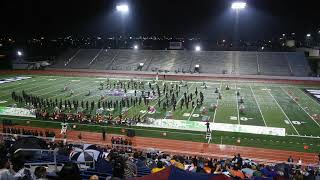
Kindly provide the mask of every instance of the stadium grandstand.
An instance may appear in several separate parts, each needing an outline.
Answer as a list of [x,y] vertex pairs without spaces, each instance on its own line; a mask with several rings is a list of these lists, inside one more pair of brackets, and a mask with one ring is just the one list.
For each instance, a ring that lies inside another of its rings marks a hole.
[[[190,73],[223,74],[246,75],[261,75],[284,76],[293,76],[306,77],[310,75],[311,71],[308,63],[303,54],[299,52],[256,52],[234,51],[203,51],[199,52],[174,50],[128,50],[106,49],[81,49],[77,50],[70,50],[58,58],[50,68],[51,69],[91,69],[96,70],[139,71],[178,73]],[[196,71],[196,64],[200,67]]]
[[224,0],[180,1],[121,0],[105,1],[22,1],[3,1],[0,6],[0,134],[0,180],[320,180],[320,37],[318,5],[314,2],[292,2],[264,0],[255,1],[243,0],[228,2]]

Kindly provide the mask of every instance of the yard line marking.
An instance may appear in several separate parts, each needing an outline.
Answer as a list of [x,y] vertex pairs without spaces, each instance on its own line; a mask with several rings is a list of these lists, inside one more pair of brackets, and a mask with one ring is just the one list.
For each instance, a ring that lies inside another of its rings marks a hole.
[[[34,84],[38,84],[40,82],[36,81],[38,82],[29,82],[21,84],[16,84],[13,86],[18,86],[9,90],[1,90],[1,89],[0,87],[0,91],[7,91],[12,92],[14,90],[21,89],[22,87],[26,87],[33,86],[29,88],[26,89],[30,89],[34,88]],[[0,96],[0,98],[7,96],[9,95],[2,95],[4,96]]]
[[[33,87],[32,87],[25,89],[20,88],[22,87],[17,88],[17,90],[21,89],[27,92],[28,90],[33,89],[35,88],[33,84]],[[44,82],[40,83],[38,81],[38,85],[41,85],[41,87],[46,85],[50,84],[50,82],[46,83],[47,82],[43,83]],[[50,87],[52,86],[49,86],[49,87],[42,89],[36,90],[38,91],[34,91],[30,94],[33,94],[35,92],[41,91]],[[7,98],[6,100],[10,99],[11,98]],[[7,95],[5,96],[11,96],[9,95],[11,94]]]
[[[46,78],[42,77],[37,77],[32,80],[36,80],[35,79],[39,81],[34,81],[21,84],[14,84],[16,85],[20,85],[14,88],[10,90],[12,91],[14,89],[14,90],[19,89],[23,89],[21,88],[25,86],[27,87],[32,86],[32,87],[25,89],[22,90],[28,90],[36,87],[34,87],[35,84],[39,85],[39,84],[41,85],[53,83],[49,81],[44,81],[47,80]],[[69,77],[61,77],[61,79],[67,79],[71,77]],[[9,91],[7,90],[1,90],[1,89],[0,87],[0,91]],[[4,97],[2,96],[0,96],[0,97]],[[5,94],[4,96],[6,96]]]
[[[240,116],[239,111],[238,98],[236,92],[235,93],[236,100],[237,108],[238,122],[239,126],[240,124]],[[235,89],[237,92],[237,85],[235,81]]]
[[[177,104],[181,101],[184,96],[183,93],[182,94],[178,101],[177,100]],[[190,91],[190,90],[194,85],[196,83],[192,83],[192,84],[188,89],[188,90],[185,91]]]
[[[181,94],[181,97],[179,99],[176,104],[178,105],[179,102],[181,101],[182,98],[184,97],[183,93]],[[185,92],[188,92],[191,89],[191,87],[193,87],[193,86],[195,83],[192,83],[190,87],[188,87],[188,89]],[[172,112],[173,111],[173,108],[170,111]],[[166,117],[164,117],[163,119],[166,119]],[[163,97],[161,100],[164,99]],[[177,81],[178,82],[178,81]],[[161,105],[160,106],[161,106]],[[161,108],[161,107],[160,107]],[[144,114],[145,115],[145,114]]]
[[[214,123],[217,111],[219,107],[218,108],[219,102],[219,96],[217,99],[217,104],[213,117],[213,123]],[[221,91],[222,83],[222,81],[220,81],[219,93]]]
[[270,91],[272,90],[269,90],[267,91],[269,94],[273,99],[275,101],[277,105],[283,113],[287,119],[294,129],[299,136],[300,136],[299,132],[297,130],[294,126],[291,121],[282,108],[279,104],[278,102],[271,93]]
[[197,106],[196,104],[192,111],[188,119],[188,121],[189,121],[195,110]]
[[287,135],[285,136],[295,137],[306,138],[319,139],[320,139],[320,137],[311,136],[307,136],[295,135]]
[[280,87],[283,92],[285,92],[297,105],[310,117],[320,128],[320,124],[315,120],[313,118],[306,110],[302,107],[301,106],[293,97],[292,99],[292,95],[291,97],[282,87]]
[[[80,95],[86,93],[84,92],[89,92],[87,90],[89,89],[85,89],[85,90],[78,91],[80,92],[72,96],[67,97],[65,100],[67,100],[71,98],[74,98]],[[85,87],[87,87],[93,85],[92,83],[91,85],[89,81],[88,84],[85,86],[77,89],[77,90],[82,89]],[[76,98],[75,100],[77,100]],[[91,89],[90,90],[91,92]]]
[[[40,97],[44,95],[49,94],[58,90],[54,88],[54,90],[52,91],[47,92],[46,90],[46,93],[35,94],[31,93],[32,94],[37,96]],[[42,90],[37,90],[39,91],[43,91],[45,89],[52,88],[50,85],[49,87],[41,89]],[[48,97],[47,99],[49,99]],[[63,81],[62,80],[62,82],[63,82]]]
[[307,94],[299,88],[296,87],[294,88],[299,90],[297,91],[301,91],[299,92],[305,95],[318,105],[320,106],[319,102],[317,102],[314,98],[310,97],[311,96]]
[[259,110],[262,118],[266,127],[267,127],[267,125],[261,110],[260,107],[260,106],[257,100],[254,92],[250,83],[250,88],[254,98],[257,104]]
[[[76,87],[79,87],[80,85],[80,88],[77,88],[77,90],[82,89],[88,86],[88,85],[81,87],[80,84],[85,83],[87,83],[87,81],[84,81],[80,82],[76,84],[75,83]],[[63,93],[60,93],[54,96],[48,97],[48,100],[50,97],[50,99],[55,97],[60,96],[63,94],[65,94],[69,92],[70,94],[70,91],[67,91]],[[46,94],[48,94],[47,92]]]

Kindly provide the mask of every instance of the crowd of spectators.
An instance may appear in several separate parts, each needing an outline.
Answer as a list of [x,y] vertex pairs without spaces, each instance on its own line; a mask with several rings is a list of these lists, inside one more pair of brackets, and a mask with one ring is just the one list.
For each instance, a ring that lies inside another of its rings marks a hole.
[[[287,161],[279,164],[263,163],[243,158],[240,154],[236,154],[233,158],[223,158],[219,159],[197,156],[179,155],[167,154],[155,149],[137,150],[131,146],[132,142],[130,140],[120,137],[112,137],[111,142],[112,146],[97,147],[104,155],[100,157],[107,164],[99,168],[107,168],[108,165],[112,171],[111,178],[127,179],[138,175],[138,169],[142,167],[150,169],[152,173],[160,172],[167,167],[172,166],[189,172],[205,174],[217,174],[225,175],[231,179],[274,180],[285,180],[289,179],[300,180],[314,180],[320,179],[320,171],[319,166],[302,166],[297,159],[289,157]],[[24,158],[20,154],[7,156],[6,148],[0,143],[0,180],[21,179],[74,179],[72,180],[82,179],[79,167],[75,164],[71,162],[65,163],[60,171],[54,176],[48,177],[47,167],[42,166],[36,167],[34,171],[30,171],[28,167],[24,165]],[[48,142],[48,147],[53,148],[57,148],[66,155],[72,151],[72,145],[66,145],[59,143]],[[19,132],[18,129],[5,130],[8,132]],[[91,179],[99,179],[99,176],[92,176]],[[114,145],[126,145],[124,146],[113,146]]]
[[26,135],[33,136],[50,137],[55,137],[55,132],[53,131],[44,130],[46,131],[31,130],[26,130],[22,128],[23,129],[11,127],[4,127],[3,129],[3,133],[11,134]]

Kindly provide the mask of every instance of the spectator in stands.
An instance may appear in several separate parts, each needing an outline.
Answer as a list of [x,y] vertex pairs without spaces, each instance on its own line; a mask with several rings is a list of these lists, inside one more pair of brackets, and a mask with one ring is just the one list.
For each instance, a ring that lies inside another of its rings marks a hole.
[[114,158],[113,167],[113,172],[112,174],[113,178],[118,178],[122,179],[124,178],[125,168],[125,163],[122,157],[121,156],[117,156]]
[[13,172],[12,173],[14,177],[14,179],[22,180],[33,180],[34,178],[30,170],[24,166],[25,162],[23,155],[17,154],[13,156],[11,160],[13,166],[12,167]]
[[93,175],[88,179],[91,180],[99,180],[99,177],[97,175]]
[[241,171],[245,174],[246,177],[250,178],[254,175],[253,174],[255,171],[252,167],[251,165],[246,164],[242,167]]
[[162,162],[160,161],[158,161],[157,164],[158,165],[154,168],[153,168],[151,172],[154,173],[158,172],[166,168],[164,167]]
[[133,163],[133,158],[131,157],[126,157],[124,172],[124,174],[125,178],[129,178],[136,177],[137,175],[137,168],[136,164]]
[[287,162],[289,163],[293,163],[294,161],[291,155],[290,157],[289,157]]
[[242,179],[246,178],[245,177],[244,175],[237,165],[233,165],[232,167],[231,165],[231,169],[228,165],[226,168],[229,173],[234,177]]
[[47,172],[46,167],[42,166],[39,166],[38,168],[37,166],[34,172],[34,173],[36,180],[47,180],[46,176]]
[[78,167],[75,163],[66,163],[58,174],[59,175],[59,179],[63,180],[67,179],[74,180],[81,180],[80,171]]
[[3,152],[4,151],[0,151],[0,180],[9,180],[13,179],[13,177],[9,170],[10,166],[10,165],[8,158],[4,155],[6,154],[2,154]]

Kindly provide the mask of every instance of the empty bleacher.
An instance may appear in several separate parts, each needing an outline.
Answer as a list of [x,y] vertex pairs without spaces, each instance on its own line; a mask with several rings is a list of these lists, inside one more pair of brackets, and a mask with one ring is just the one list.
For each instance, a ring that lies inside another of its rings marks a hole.
[[98,54],[100,51],[100,49],[81,49],[72,60],[67,63],[66,67],[69,68],[71,67],[77,69],[84,69],[89,68],[90,64],[90,62],[94,60],[94,59]]
[[289,63],[290,67],[292,71],[292,75],[297,76],[307,76],[311,71],[310,67],[306,59],[305,60],[305,55],[302,53],[286,53],[286,56]]
[[171,51],[153,51],[152,56],[152,61],[149,65],[147,70],[152,71],[158,70],[163,71],[173,72],[177,71],[182,72],[189,72],[190,65],[191,61],[190,54],[186,51],[175,51],[169,50]]
[[76,55],[76,53],[80,50],[76,49],[69,49],[65,51],[60,55],[58,57],[55,61],[54,64],[51,65],[52,68],[59,68],[61,69],[66,68],[66,65],[69,60]]
[[292,73],[290,73],[290,69],[288,65],[288,62],[285,56],[285,53],[280,52],[278,53],[265,52],[263,53],[259,53],[258,57],[258,61],[260,69],[261,74],[265,75],[282,76],[288,76]]
[[310,68],[303,54],[295,52],[259,52],[237,51],[202,51],[198,52],[181,50],[180,51],[172,50],[128,50],[106,49],[82,49],[70,51],[58,58],[56,62],[51,68],[62,69],[66,68],[75,69],[117,70],[128,71],[132,71],[137,70],[139,63],[143,63],[145,65],[140,69],[143,71],[154,71],[175,73],[188,72],[193,72],[196,64],[200,65],[200,73],[219,74],[250,75],[294,76],[309,76]]
[[117,55],[114,60],[109,70],[125,70],[129,71],[136,70],[138,66],[139,63],[147,63],[150,58],[150,53],[147,52],[149,51],[140,51],[122,50],[110,50],[113,51],[117,51]]
[[235,52],[236,67],[238,67],[237,70],[236,74],[257,75],[259,73],[258,70],[257,58],[258,54],[257,52]]

